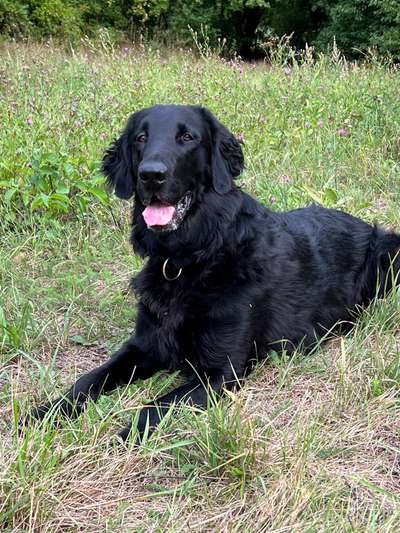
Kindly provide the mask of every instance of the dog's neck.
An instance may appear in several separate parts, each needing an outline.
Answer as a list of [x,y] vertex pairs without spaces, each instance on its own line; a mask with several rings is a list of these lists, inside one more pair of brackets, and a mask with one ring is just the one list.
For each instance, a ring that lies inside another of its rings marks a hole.
[[243,202],[243,193],[236,187],[224,195],[220,195],[213,191],[206,192],[201,202],[197,202],[191,209],[186,218],[175,231],[160,233],[153,232],[147,228],[142,215],[143,207],[137,200],[133,208],[131,242],[136,253],[143,257],[147,257],[151,260],[165,261],[168,257],[175,267],[184,268],[192,264],[206,262],[216,255],[216,251],[226,244],[227,239],[231,239],[235,233],[232,228],[239,213]]

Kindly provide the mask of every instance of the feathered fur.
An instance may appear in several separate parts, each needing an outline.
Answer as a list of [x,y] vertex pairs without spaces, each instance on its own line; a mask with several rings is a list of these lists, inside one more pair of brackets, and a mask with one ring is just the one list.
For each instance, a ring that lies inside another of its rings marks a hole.
[[[101,393],[138,378],[145,379],[161,369],[184,370],[189,382],[156,401],[155,407],[143,411],[139,419],[139,433],[144,430],[147,420],[153,429],[171,403],[185,399],[203,407],[207,405],[206,383],[218,392],[242,379],[252,358],[266,356],[270,350],[285,349],[290,352],[300,345],[306,350],[338,324],[345,328],[353,323],[355,310],[365,306],[377,295],[382,296],[392,287],[387,281],[389,270],[398,279],[400,267],[400,236],[370,225],[348,214],[315,205],[285,213],[273,212],[242,191],[233,181],[243,170],[243,155],[240,144],[231,133],[205,108],[186,106],[155,106],[132,116],[121,136],[104,155],[103,170],[118,196],[125,198],[134,196],[131,242],[136,252],[146,259],[145,266],[132,283],[138,299],[138,314],[135,335],[104,365],[82,377],[57,405],[69,415],[80,412],[88,396],[94,399]],[[193,194],[193,204],[176,231],[157,233],[148,229],[141,213],[154,192],[138,179],[141,161],[162,161],[168,170],[167,178],[157,194],[162,201],[177,201],[187,190]],[[166,258],[171,278],[182,268],[182,274],[175,281],[168,281],[161,272]],[[181,128],[191,132],[193,142],[179,142]],[[136,142],[137,134],[144,131],[147,143]],[[49,409],[47,404],[36,411],[40,417]],[[121,434],[125,438],[131,429],[129,425]]]

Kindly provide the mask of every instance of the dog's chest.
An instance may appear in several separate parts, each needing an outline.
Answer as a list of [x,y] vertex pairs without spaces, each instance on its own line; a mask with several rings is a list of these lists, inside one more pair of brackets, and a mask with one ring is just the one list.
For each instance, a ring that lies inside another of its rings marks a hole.
[[204,315],[204,306],[207,298],[195,282],[187,277],[169,281],[164,279],[163,276],[145,268],[134,280],[133,287],[142,304],[151,316],[160,355],[171,369],[182,368],[185,360],[190,360],[192,365],[197,366],[193,358],[193,349],[192,342],[196,335],[196,331],[201,323],[200,317]]
[[160,327],[165,326],[175,330],[182,326],[185,321],[189,320],[198,313],[204,298],[204,290],[202,291],[198,279],[193,276],[189,276],[184,272],[176,279],[168,280],[163,276],[162,269],[157,269],[145,267],[133,281],[133,287],[140,300],[156,319]]

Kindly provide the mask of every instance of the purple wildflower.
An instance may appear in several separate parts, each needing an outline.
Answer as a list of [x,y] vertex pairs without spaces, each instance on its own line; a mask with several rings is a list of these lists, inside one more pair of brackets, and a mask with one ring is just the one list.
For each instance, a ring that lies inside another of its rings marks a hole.
[[346,128],[340,128],[337,130],[337,134],[341,137],[348,137],[350,135],[350,131]]
[[26,121],[28,125],[32,125],[33,124],[33,120],[32,117],[28,117]]
[[282,175],[280,179],[281,179],[281,182],[285,184],[289,184],[292,183],[293,180],[291,176],[287,175]]
[[304,124],[304,128],[306,129],[310,129],[311,128],[311,124],[309,122],[305,122]]

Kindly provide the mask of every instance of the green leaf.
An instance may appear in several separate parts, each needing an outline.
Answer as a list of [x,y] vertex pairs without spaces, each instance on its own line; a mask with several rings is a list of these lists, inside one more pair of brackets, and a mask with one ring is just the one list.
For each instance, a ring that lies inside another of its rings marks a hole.
[[57,202],[64,205],[69,206],[70,202],[69,197],[65,194],[61,194],[57,192],[55,193],[53,193],[50,197],[50,202]]
[[50,200],[49,204],[51,208],[66,213],[69,211],[70,203],[69,197],[63,194],[54,193],[50,196]]
[[39,208],[43,206],[43,199],[39,196],[38,196],[32,201],[31,205],[31,209],[34,210]]
[[70,188],[68,184],[62,182],[58,184],[56,188],[56,193],[63,195],[68,195],[70,191]]
[[78,345],[87,346],[91,346],[94,344],[90,342],[82,336],[80,335],[75,335],[70,337],[70,341]]
[[99,199],[102,204],[107,205],[109,202],[109,198],[106,192],[102,189],[98,187],[90,187],[87,192]]
[[49,205],[49,196],[47,194],[43,193],[42,192],[40,196],[43,202],[43,206],[44,204],[47,208]]
[[64,171],[67,176],[71,176],[75,171],[75,167],[71,164],[69,163],[65,163],[63,166]]
[[336,191],[334,189],[327,187],[324,191],[324,196],[327,201],[332,204],[336,204],[338,200],[338,196]]
[[306,185],[303,185],[302,188],[304,192],[306,192],[311,199],[320,204],[324,204],[322,195],[317,192]]
[[21,194],[23,203],[25,207],[29,205],[31,200],[31,195],[28,193],[26,193],[22,192]]
[[0,188],[7,188],[7,189],[14,183],[10,180],[0,180]]
[[13,197],[17,191],[16,187],[11,189],[7,190],[4,196],[4,199],[6,203],[10,203]]

